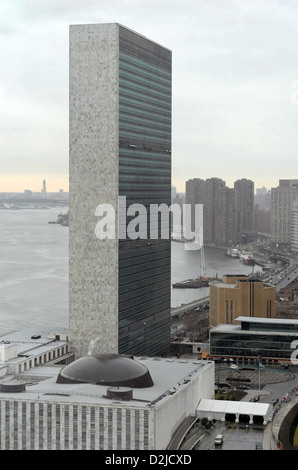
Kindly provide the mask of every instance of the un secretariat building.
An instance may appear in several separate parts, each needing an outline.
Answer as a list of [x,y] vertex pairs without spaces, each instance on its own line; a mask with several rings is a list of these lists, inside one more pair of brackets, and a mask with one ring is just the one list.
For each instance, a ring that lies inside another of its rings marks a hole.
[[[170,240],[162,239],[150,240],[149,236],[138,240],[122,239],[111,239],[99,240],[94,232],[98,219],[95,214],[98,205],[107,204],[114,206],[118,218],[118,196],[126,197],[126,207],[140,203],[148,209],[151,204],[171,204],[171,51],[118,24],[97,24],[70,26],[70,222],[69,226],[70,240],[69,250],[70,262],[70,340],[78,358],[86,355],[91,341],[98,353],[109,353],[157,355],[166,350],[170,340],[170,311],[171,277]],[[129,220],[121,220],[119,229],[125,232]]]

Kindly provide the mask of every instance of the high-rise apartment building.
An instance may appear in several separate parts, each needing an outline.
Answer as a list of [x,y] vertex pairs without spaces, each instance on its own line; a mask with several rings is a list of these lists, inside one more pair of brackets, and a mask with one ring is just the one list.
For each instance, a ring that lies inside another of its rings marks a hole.
[[192,216],[194,213],[194,204],[203,204],[204,224],[204,243],[219,246],[228,246],[245,242],[252,237],[254,222],[253,211],[254,213],[254,182],[244,179],[239,180],[234,183],[234,188],[228,188],[223,180],[219,178],[211,178],[204,180],[197,178],[186,181],[186,203],[191,204],[192,208]]
[[[235,238],[236,243],[242,243],[250,240],[255,234],[253,233],[254,227],[254,185],[253,181],[242,178],[244,179],[236,180],[234,184],[235,196]],[[251,238],[252,232],[253,234]]]
[[230,203],[228,194],[229,190],[225,185],[224,181],[218,178],[212,178],[205,180],[194,178],[186,182],[186,203],[191,205],[192,223],[192,230],[194,230],[194,224],[195,204],[203,204],[203,214],[204,220],[203,225],[204,243],[208,244],[223,245],[227,245],[227,236],[229,220],[228,212],[229,212]]
[[298,252],[298,201],[294,201],[292,206],[291,219],[291,250],[296,253]]
[[[149,208],[152,204],[171,204],[171,51],[118,24],[97,24],[70,26],[70,240],[69,244],[70,266],[70,339],[78,357],[87,354],[89,344],[95,346],[95,352],[156,355],[169,345],[170,335],[170,299],[171,287],[170,238],[150,239],[149,232],[150,219]],[[102,216],[105,203],[115,210],[115,235],[100,240],[95,229]],[[135,210],[133,204],[143,205],[147,212],[147,232],[143,225],[139,238],[133,239],[126,234],[129,223],[136,224],[137,210],[134,217],[127,214],[126,209]]]
[[204,240],[206,240],[206,229],[205,225],[206,211],[206,184],[205,180],[198,178],[194,178],[185,182],[185,203],[191,206],[191,228],[194,232],[195,228],[195,204],[202,204],[204,212],[204,224],[203,228],[204,232]]
[[287,245],[290,244],[291,238],[291,218],[293,202],[298,199],[298,179],[288,180],[279,180],[279,186],[271,190],[271,241],[277,244]]

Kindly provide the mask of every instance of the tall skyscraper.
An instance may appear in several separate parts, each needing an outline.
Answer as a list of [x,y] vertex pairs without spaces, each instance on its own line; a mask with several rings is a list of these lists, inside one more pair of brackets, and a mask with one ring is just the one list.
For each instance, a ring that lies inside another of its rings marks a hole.
[[42,196],[46,198],[47,196],[46,181],[47,180],[43,180],[43,187],[41,191]]
[[233,243],[234,227],[234,190],[226,187],[225,182],[218,178],[211,178],[204,180],[197,178],[186,181],[186,203],[191,205],[192,213],[192,229],[194,229],[194,214],[195,204],[203,204],[204,224],[203,222],[204,240],[204,244],[212,244],[220,246],[228,246]]
[[298,251],[298,201],[294,201],[292,205],[291,220],[291,249],[292,251],[297,253]]
[[[72,25],[70,31],[70,238],[69,246],[70,268],[69,276],[70,286],[70,340],[78,357],[86,355],[90,344],[94,346],[96,352],[155,355],[163,351],[170,343],[170,302],[171,284],[170,239],[150,239],[149,232],[150,221],[149,208],[152,204],[171,204],[171,51],[118,24]],[[118,211],[119,196],[121,196],[121,206],[136,207],[131,204],[141,204],[147,211],[147,234],[143,226],[142,238],[133,239],[125,234],[128,225],[135,220],[125,214],[125,207]],[[107,204],[115,209],[115,237],[99,239],[95,231],[99,219],[97,207]]]
[[244,178],[239,180],[235,181],[234,185],[235,195],[235,241],[238,243],[244,243],[254,239],[256,234],[254,233],[251,239],[251,234],[254,229],[254,182],[250,180]]
[[[227,217],[226,194],[227,189],[224,180],[214,177],[206,180],[206,199],[207,209],[204,213],[205,217],[204,226],[206,225],[206,231],[207,235],[206,242],[207,244],[226,245],[226,225]],[[228,208],[229,211],[232,208]]]
[[203,204],[204,217],[203,230],[204,240],[206,243],[206,226],[205,222],[206,218],[206,184],[205,180],[198,178],[193,178],[193,179],[186,181],[185,188],[185,203],[191,206],[191,229],[194,230],[195,228],[195,204]]
[[[228,246],[234,244],[244,243],[256,237],[254,230],[254,182],[245,179],[237,180],[234,184],[234,188],[228,188],[223,180],[219,178],[214,177],[204,180],[196,178],[186,181],[186,203],[191,205],[192,209],[192,224],[194,221],[194,208],[195,204],[203,204],[204,224],[204,243],[219,246]],[[194,223],[191,228],[194,229]]]

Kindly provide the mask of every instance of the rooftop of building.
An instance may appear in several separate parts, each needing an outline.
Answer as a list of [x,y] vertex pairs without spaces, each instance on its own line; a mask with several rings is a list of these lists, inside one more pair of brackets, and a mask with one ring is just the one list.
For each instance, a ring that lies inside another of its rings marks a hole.
[[[218,288],[229,288],[227,289],[240,288],[241,284],[251,283],[260,284],[265,288],[276,288],[272,285],[267,283],[263,280],[254,277],[242,276],[244,277],[233,275],[224,275],[222,281],[216,281],[211,284],[215,286]],[[231,278],[234,282],[229,281]]]
[[[10,356],[9,362],[15,364],[23,362],[25,358],[33,358],[55,349],[60,345],[68,344],[68,333],[67,329],[59,328],[52,330],[40,327],[35,328],[31,327],[20,331],[11,332],[0,337],[0,352],[14,348],[17,352],[13,358],[11,353],[7,355]],[[3,359],[0,359],[0,366],[4,363]]]
[[[47,367],[41,366],[22,373],[22,379],[27,382],[26,391],[17,394],[18,399],[23,399],[36,401],[41,400],[47,400],[69,403],[78,403],[82,402],[90,404],[104,404],[117,402],[117,398],[108,398],[108,391],[111,387],[106,385],[84,384],[77,383],[69,384],[61,384],[57,383],[57,378],[61,370],[61,366],[55,366]],[[145,358],[136,358],[137,361],[144,365],[149,369],[154,385],[151,387],[133,389],[132,394],[133,398],[129,402],[129,406],[139,406],[160,404],[170,398],[175,393],[184,388],[187,383],[201,373],[213,365],[211,362],[201,361],[171,359]],[[0,399],[8,398],[8,394],[4,392],[0,392]],[[124,388],[118,387],[119,393]],[[46,380],[39,381],[41,376]],[[120,401],[123,406],[126,402]]]
[[[298,319],[264,318],[260,317],[238,316],[234,321],[240,323],[236,324],[220,324],[211,329],[210,333],[232,333],[247,334],[249,330],[249,334],[264,335],[270,335],[274,332],[275,335],[283,335],[287,332],[287,335],[292,335],[297,337]],[[251,329],[248,330],[243,328],[243,323],[247,323],[251,325],[255,324],[259,324],[259,328],[255,330]],[[263,324],[264,329],[260,328]],[[273,328],[271,329],[267,328],[270,326]],[[290,330],[295,327],[296,329]],[[277,328],[280,327],[280,330]]]
[[273,318],[252,317],[244,316],[239,316],[234,320],[239,322],[260,323],[266,324],[285,325],[298,325],[298,319],[293,319]]
[[[121,403],[122,407],[129,402],[119,400],[116,393],[113,397],[108,396],[111,385],[105,385],[90,383],[57,383],[57,379],[62,370],[69,366],[39,364],[38,366],[29,368],[18,375],[17,380],[15,376],[7,374],[1,377],[0,384],[12,382],[26,382],[25,391],[17,391],[17,400],[51,401],[70,403],[107,404],[112,403]],[[214,367],[213,362],[189,359],[149,357],[132,358],[138,363],[136,365],[149,370],[153,384],[142,388],[133,388],[129,406],[157,406],[170,398],[174,394],[186,387],[189,382],[194,380],[208,369]],[[62,343],[56,338],[59,336],[57,332],[53,333],[38,329],[28,329],[24,331],[12,333],[0,338],[4,347],[12,345],[16,347],[16,355],[20,352],[28,354],[34,359],[40,350],[49,351],[55,343]],[[5,387],[0,390],[0,399],[11,398],[13,394],[3,391]],[[10,362],[25,358],[16,356],[0,364],[7,367]],[[117,382],[113,382],[117,392],[125,392],[126,387],[118,387]],[[68,334],[63,329],[63,335]],[[48,338],[54,336],[54,340]]]

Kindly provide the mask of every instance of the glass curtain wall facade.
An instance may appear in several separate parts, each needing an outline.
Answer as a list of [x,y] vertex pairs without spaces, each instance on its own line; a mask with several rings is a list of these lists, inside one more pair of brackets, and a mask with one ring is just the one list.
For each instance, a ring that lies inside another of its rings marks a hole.
[[278,334],[257,335],[247,332],[247,334],[214,334],[210,340],[210,354],[227,356],[252,357],[256,357],[260,355],[265,358],[273,358],[290,359],[293,349],[291,345],[295,338],[290,334]]
[[298,325],[292,322],[288,323],[285,319],[285,323],[279,322],[275,323],[267,322],[241,322],[241,330],[236,326],[230,331],[220,331],[221,328],[210,332],[210,354],[236,357],[235,356],[247,358],[261,356],[268,359],[279,359],[289,360],[293,351],[293,341],[296,341],[298,337]]
[[[146,219],[134,228],[139,232],[139,237],[134,240],[127,236],[119,241],[119,353],[155,355],[168,347],[170,339],[171,254],[170,236],[166,239],[160,238],[160,231],[157,239],[150,238],[150,205],[171,204],[171,52],[141,36],[119,25],[119,196],[125,197],[126,209],[133,204],[140,204],[146,208]],[[135,223],[139,213],[135,212],[135,216],[127,217],[124,223],[120,218],[121,231],[127,228],[130,222]]]

